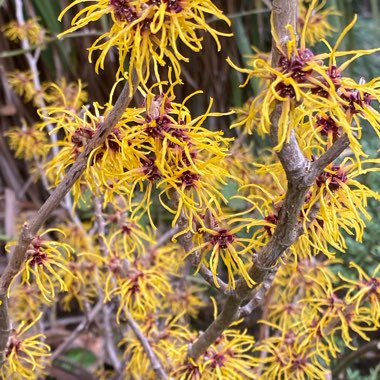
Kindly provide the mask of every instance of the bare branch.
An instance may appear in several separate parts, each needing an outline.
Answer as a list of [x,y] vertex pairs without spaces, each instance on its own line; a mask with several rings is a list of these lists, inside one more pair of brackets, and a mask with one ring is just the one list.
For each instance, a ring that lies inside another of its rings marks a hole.
[[8,313],[8,299],[7,294],[2,294],[0,295],[0,299],[1,305],[5,304],[3,305],[5,306],[0,308],[0,345],[1,349],[0,356],[0,363],[3,363],[5,361],[6,353],[6,348],[10,331],[10,323]]
[[314,172],[313,171],[314,176],[319,175],[324,169],[327,166],[340,156],[340,155],[345,149],[349,147],[350,143],[349,139],[346,133],[342,135],[342,136],[338,138],[328,150],[324,153],[312,164]]
[[162,246],[163,245],[177,233],[179,229],[178,230],[178,226],[175,226],[167,231],[158,238],[156,242],[153,246],[148,249],[150,250],[154,250]]
[[111,319],[112,311],[110,305],[104,305],[103,310],[103,319],[105,336],[106,344],[106,350],[109,358],[116,372],[119,373],[123,370],[121,359],[120,361],[119,353],[115,344],[112,328],[112,323]]
[[129,313],[126,317],[127,317],[127,322],[131,328],[137,338],[141,344],[146,354],[147,355],[158,380],[162,380],[169,379],[163,368],[162,365],[155,354],[148,340],[144,335],[135,321]]
[[224,307],[222,311],[215,320],[206,330],[204,333],[202,333],[196,341],[189,345],[188,355],[193,358],[196,358],[206,351],[209,346],[217,339],[230,324],[238,318],[238,310],[241,304],[242,300],[235,295],[230,295],[227,299]]
[[97,317],[103,306],[104,299],[105,298],[101,297],[95,306],[75,329],[63,342],[62,344],[57,347],[51,356],[51,360],[53,361],[65,351],[75,340],[82,332],[86,330],[91,322]]
[[274,271],[265,278],[262,283],[259,287],[255,288],[249,296],[250,301],[245,305],[239,309],[238,319],[250,315],[257,307],[261,306],[265,299],[265,295],[272,285],[277,271],[277,267],[275,272]]

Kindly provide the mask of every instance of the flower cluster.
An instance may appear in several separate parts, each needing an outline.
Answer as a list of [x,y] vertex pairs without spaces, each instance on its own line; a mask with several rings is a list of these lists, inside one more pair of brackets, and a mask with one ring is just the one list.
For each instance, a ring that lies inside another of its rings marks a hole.
[[[106,57],[114,47],[119,55],[118,79],[105,105],[90,100],[82,81],[46,83],[37,91],[35,87],[36,72],[13,72],[8,78],[11,85],[26,102],[34,99],[42,122],[6,132],[15,155],[44,169],[42,180],[47,189],[58,186],[78,158],[88,153],[86,168],[74,185],[65,205],[71,221],[57,213],[49,222],[62,221],[59,225],[33,237],[26,251],[25,261],[8,288],[10,317],[18,327],[11,331],[1,377],[33,379],[44,376],[49,350],[42,334],[36,334],[33,326],[42,318],[40,312],[85,311],[95,327],[92,332],[105,343],[105,356],[95,364],[98,378],[110,378],[109,358],[117,377],[155,379],[160,368],[172,379],[319,379],[329,377],[331,361],[341,353],[343,344],[352,350],[380,326],[380,265],[371,274],[352,262],[353,271],[336,274],[336,251],[345,251],[347,234],[362,240],[366,220],[371,218],[366,208],[369,198],[379,199],[379,195],[360,182],[358,176],[375,170],[380,159],[367,159],[359,141],[368,122],[379,135],[380,116],[374,104],[380,99],[379,78],[356,81],[342,74],[356,58],[380,49],[338,52],[342,39],[354,25],[353,21],[324,53],[315,55],[310,46],[334,30],[326,19],[331,10],[316,0],[299,2],[299,48],[295,29],[287,27],[289,38],[284,45],[272,27],[278,57],[258,53],[252,60],[250,69],[236,69],[261,80],[262,91],[239,110],[234,127],[245,127],[237,141],[207,127],[207,118],[227,115],[212,111],[213,99],[204,113],[195,117],[188,105],[200,90],[177,102],[176,86],[181,83],[181,61],[188,61],[181,51],[181,44],[196,52],[202,50],[202,32],[209,32],[220,50],[219,36],[228,35],[209,26],[207,14],[230,24],[211,0],[73,0],[59,18],[74,7],[81,6],[65,35],[102,19],[110,21],[110,27],[89,49],[90,61],[96,56],[96,71],[106,68]],[[341,138],[347,135],[352,150],[319,171],[303,193],[293,217],[291,235],[278,239],[290,211],[287,207],[293,184],[276,155],[292,137],[297,141],[308,169]],[[202,326],[204,314],[210,312],[209,299],[190,272],[185,257],[209,283],[240,303],[231,318],[217,317],[216,301],[212,298],[215,324],[204,334],[192,328]],[[135,106],[128,106],[100,145],[90,151],[113,112],[117,86],[125,81],[135,93]],[[266,289],[269,276],[272,288],[261,305],[263,320],[259,321],[259,342],[251,335],[257,326],[238,327],[241,317]],[[255,130],[262,136],[271,135],[274,150],[261,150],[256,163],[251,145],[242,146],[246,136]],[[9,38],[38,43],[36,34],[10,24],[4,28]],[[274,262],[256,267],[268,249],[277,238],[282,250]],[[197,340],[207,339],[216,324],[215,341],[198,355],[191,356]],[[135,72],[140,86],[132,85]],[[164,76],[161,66],[170,65]]]
[[37,125],[29,126],[26,125],[25,121],[21,128],[19,127],[15,127],[7,131],[4,135],[8,137],[10,146],[15,152],[15,157],[30,161],[34,159],[47,157],[46,156],[49,150],[48,144],[48,140],[45,132],[40,130]]
[[[357,158],[364,155],[359,142],[362,135],[362,127],[367,121],[379,134],[379,123],[380,115],[376,109],[371,103],[380,97],[378,88],[379,78],[375,78],[367,83],[363,77],[358,82],[348,77],[344,77],[343,73],[353,61],[361,56],[374,53],[380,49],[345,51],[339,53],[338,48],[343,38],[354,25],[356,17],[342,32],[334,46],[330,46],[325,40],[329,52],[315,55],[306,45],[306,32],[310,18],[317,1],[313,0],[306,15],[304,27],[301,33],[300,47],[297,47],[295,31],[289,26],[289,32],[291,36],[284,49],[274,32],[274,36],[280,53],[278,61],[271,63],[262,58],[255,59],[252,63],[253,69],[239,69],[230,61],[231,65],[240,71],[249,74],[246,83],[254,76],[261,78],[264,82],[266,88],[245,107],[235,126],[246,125],[246,131],[250,134],[254,128],[260,134],[268,134],[272,123],[272,115],[275,103],[279,101],[282,105],[281,114],[278,121],[278,134],[275,150],[280,150],[284,143],[289,141],[290,134],[293,128],[299,137],[299,141],[306,155],[312,156],[315,144],[327,149],[340,135],[347,134],[352,148]],[[341,65],[337,64],[337,57],[347,57]]]
[[[137,108],[128,108],[104,144],[94,149],[90,156],[86,172],[74,189],[75,200],[84,192],[81,186],[86,185],[96,195],[105,194],[105,202],[113,201],[117,196],[123,197],[127,206],[132,212],[132,218],[147,213],[153,226],[154,224],[150,211],[151,195],[154,189],[160,190],[159,197],[161,203],[169,212],[174,213],[173,226],[183,212],[188,220],[188,229],[194,230],[195,223],[203,225],[200,215],[206,208],[221,213],[220,201],[226,201],[218,189],[219,184],[224,184],[228,173],[219,163],[221,158],[226,156],[229,139],[223,137],[221,133],[208,131],[203,125],[207,117],[221,115],[210,111],[212,100],[205,114],[193,118],[185,104],[191,95],[181,103],[175,103],[172,87],[165,93],[160,83],[158,95],[146,95],[145,107]],[[65,107],[48,107],[45,111],[50,115],[45,118],[45,122],[56,126],[54,131],[63,130],[66,136],[58,143],[61,148],[58,154],[46,164],[46,170],[50,179],[54,173],[55,183],[59,182],[66,170],[76,159],[83,150],[87,142],[92,139],[111,109],[112,105],[107,105],[103,113],[101,107],[95,102],[93,112],[86,108],[81,115]]]
[[31,380],[36,378],[36,375],[43,375],[45,367],[47,364],[47,359],[50,355],[50,347],[43,342],[44,335],[39,333],[30,336],[30,331],[41,317],[42,313],[34,320],[28,324],[24,321],[19,324],[17,328],[12,330],[8,342],[6,353],[7,360],[0,370],[0,374],[2,378],[11,378],[16,380],[29,379]]
[[17,42],[24,40],[27,40],[30,44],[35,45],[41,44],[45,41],[46,37],[46,31],[39,23],[37,19],[29,19],[21,24],[16,21],[12,21],[4,26],[2,30],[5,36],[12,41]]
[[274,331],[268,338],[264,339],[255,349],[259,352],[266,353],[264,361],[265,368],[261,375],[270,378],[282,378],[319,379],[328,373],[331,359],[337,357],[341,350],[340,339],[348,348],[355,349],[354,343],[358,336],[365,340],[369,340],[367,332],[376,330],[379,325],[379,306],[378,302],[379,280],[376,276],[379,268],[371,275],[366,274],[358,265],[351,265],[359,272],[359,279],[355,280],[335,275],[330,268],[337,262],[331,261],[322,261],[312,258],[303,260],[297,263],[289,262],[283,266],[275,280],[271,302],[268,306],[270,323],[264,321],[263,328]]
[[[42,239],[44,235],[54,231],[61,232],[57,229],[49,229],[42,234],[34,237],[26,253],[27,257],[24,265],[20,272],[22,279],[22,283],[30,285],[35,282],[47,302],[52,301],[55,297],[56,289],[63,291],[67,290],[66,284],[62,279],[62,272],[71,275],[66,265],[67,261],[66,257],[71,255],[72,249],[68,244]],[[9,243],[6,250],[11,251],[11,248],[14,243]],[[14,281],[18,278],[15,276],[13,280]],[[8,291],[10,295],[11,286]]]
[[[61,36],[82,28],[90,23],[98,20],[105,15],[111,15],[112,21],[111,28],[97,39],[89,50],[89,58],[91,63],[94,52],[100,52],[99,56],[96,61],[95,70],[104,69],[106,57],[111,48],[117,47],[119,54],[119,66],[118,75],[124,75],[126,60],[130,61],[127,72],[131,84],[134,70],[142,84],[146,84],[151,76],[150,64],[153,60],[154,74],[159,80],[159,67],[169,62],[174,69],[177,78],[179,78],[181,70],[179,61],[189,61],[180,51],[179,40],[187,47],[196,52],[202,50],[202,37],[196,34],[198,30],[209,32],[216,42],[219,51],[221,47],[218,36],[226,36],[230,34],[217,31],[208,25],[205,18],[206,14],[211,14],[224,21],[229,25],[230,21],[222,13],[210,0],[188,0],[184,1],[176,0],[143,0],[138,2],[129,0],[99,0],[81,10],[72,20],[72,27],[64,32]],[[75,0],[61,12],[60,20],[66,12],[73,7],[80,4],[83,0]]]

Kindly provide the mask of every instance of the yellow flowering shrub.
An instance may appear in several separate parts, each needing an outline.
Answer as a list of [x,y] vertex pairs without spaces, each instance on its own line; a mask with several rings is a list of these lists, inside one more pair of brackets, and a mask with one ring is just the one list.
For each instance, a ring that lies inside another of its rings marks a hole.
[[[181,91],[180,85],[190,77],[183,65],[193,53],[200,53],[207,45],[207,33],[221,51],[223,37],[231,37],[231,21],[212,0],[72,0],[60,11],[59,21],[71,23],[58,37],[63,39],[85,33],[91,25],[103,27],[87,50],[90,63],[94,59],[96,74],[114,60],[118,69],[110,76],[116,80],[104,102],[95,98],[91,82],[62,78],[41,83],[37,67],[39,52],[25,52],[30,69],[6,73],[10,89],[36,110],[37,121],[6,130],[5,137],[16,158],[24,160],[29,170],[37,171],[49,198],[23,227],[20,238],[5,245],[8,264],[0,278],[0,371],[3,379],[31,379],[50,378],[61,359],[64,369],[70,367],[71,348],[92,352],[96,359],[84,370],[101,379],[177,379],[181,380],[316,379],[331,378],[334,366],[347,349],[354,350],[373,337],[380,326],[380,265],[371,270],[355,261],[346,266],[343,259],[350,237],[362,243],[367,220],[372,219],[367,204],[379,200],[379,194],[363,179],[365,174],[379,171],[379,158],[370,156],[363,141],[368,129],[380,136],[380,77],[353,79],[349,67],[358,58],[378,52],[380,48],[349,50],[340,49],[343,39],[355,25],[356,17],[330,44],[326,39],[336,31],[328,17],[340,15],[323,1],[274,0],[270,23],[273,40],[271,54],[255,49],[243,68],[228,57],[229,69],[247,76],[242,88],[254,79],[255,96],[231,111],[216,112],[217,99],[209,98],[206,108],[196,107],[204,90]],[[23,8],[16,0],[18,19],[3,26],[3,32],[14,43],[41,45],[45,40],[45,30],[34,19],[19,21]],[[54,338],[54,333],[65,320],[69,320],[62,337]],[[220,126],[229,117],[231,133],[224,133]],[[83,369],[87,365],[83,362],[74,364]],[[218,20],[220,28],[209,25]]]

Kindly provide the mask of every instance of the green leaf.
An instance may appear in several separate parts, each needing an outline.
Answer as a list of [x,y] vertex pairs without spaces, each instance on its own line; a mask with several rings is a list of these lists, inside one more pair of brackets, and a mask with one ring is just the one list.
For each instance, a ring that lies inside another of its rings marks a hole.
[[75,348],[73,348],[65,352],[64,356],[70,359],[72,362],[80,364],[83,368],[88,368],[96,362],[96,355],[91,351],[87,349],[79,347]]

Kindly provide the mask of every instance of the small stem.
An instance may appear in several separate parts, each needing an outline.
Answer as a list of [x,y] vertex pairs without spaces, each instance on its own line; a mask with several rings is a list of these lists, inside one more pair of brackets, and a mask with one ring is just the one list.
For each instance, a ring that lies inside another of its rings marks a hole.
[[380,354],[380,340],[375,340],[364,344],[364,345],[358,348],[358,350],[349,352],[347,355],[340,358],[338,363],[339,363],[333,370],[332,372],[333,378],[338,378],[338,375],[346,369],[350,364],[354,362],[368,352],[375,351],[379,351]]
[[117,373],[121,373],[123,368],[122,365],[117,348],[115,346],[114,338],[112,328],[111,316],[112,314],[111,305],[104,305],[103,310],[103,318],[105,334],[106,346],[106,350],[109,358],[114,368]]
[[324,169],[328,165],[336,159],[350,144],[349,137],[345,134],[336,140],[330,148],[325,152],[313,163],[314,171],[313,175],[316,176],[320,174]]
[[51,360],[53,361],[59,356],[73,343],[80,333],[82,333],[97,316],[103,307],[104,298],[102,296],[98,301],[94,308],[88,313],[87,317],[84,317],[82,321],[69,336],[65,339],[63,343],[57,347],[51,356]]
[[140,329],[138,325],[130,314],[126,314],[127,322],[131,328],[137,338],[141,344],[152,366],[158,380],[162,380],[169,379],[162,366],[159,360],[155,354],[148,340],[144,335]]
[[[227,14],[225,15],[230,19],[239,18],[249,16],[259,14],[268,13],[272,10],[269,7],[268,8],[254,9],[249,10],[235,13]],[[211,17],[205,21],[208,24],[221,20],[219,18],[215,17]]]

